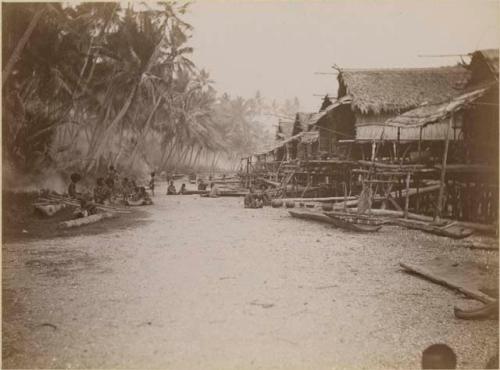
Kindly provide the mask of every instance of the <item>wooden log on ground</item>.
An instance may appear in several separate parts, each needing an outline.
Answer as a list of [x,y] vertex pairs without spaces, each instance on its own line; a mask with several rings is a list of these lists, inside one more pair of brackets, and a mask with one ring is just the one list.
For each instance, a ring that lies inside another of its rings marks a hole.
[[207,194],[210,192],[207,190],[187,190],[182,193],[177,195],[196,195],[203,194]]
[[89,216],[76,219],[67,221],[64,221],[59,224],[59,227],[64,228],[70,228],[77,227],[94,223],[99,221],[103,219],[110,218],[114,216],[113,214],[109,212],[104,212],[106,213],[102,213],[91,215]]
[[[95,204],[95,207],[100,210],[108,212],[123,213],[129,213],[132,212],[122,207],[108,206],[99,204]],[[75,199],[73,199],[65,197],[49,197],[50,200],[56,200],[63,203],[77,207],[79,207],[80,203]]]
[[457,290],[462,293],[469,297],[480,301],[486,303],[490,303],[495,302],[495,299],[471,287],[466,286],[452,280],[441,277],[431,272],[424,268],[420,267],[412,266],[408,264],[401,262],[400,265],[402,267],[406,270],[417,274],[422,276],[431,281],[444,286],[452,289]]
[[47,217],[51,217],[52,216],[62,209],[65,208],[66,204],[61,202],[56,204],[52,203],[53,204],[47,203],[34,203],[33,205],[35,209],[35,211]]

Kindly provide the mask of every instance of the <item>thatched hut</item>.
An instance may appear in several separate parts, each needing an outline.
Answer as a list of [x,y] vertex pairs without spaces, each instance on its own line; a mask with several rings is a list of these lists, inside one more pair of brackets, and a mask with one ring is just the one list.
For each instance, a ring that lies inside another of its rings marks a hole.
[[384,131],[384,124],[387,120],[407,111],[426,104],[433,104],[447,101],[459,95],[463,90],[470,76],[470,72],[462,66],[452,67],[399,69],[346,69],[340,71],[338,77],[339,84],[338,97],[350,96],[352,100],[351,107],[355,118],[356,140],[397,140],[397,135],[390,135]]
[[[451,161],[466,163],[497,163],[498,151],[498,50],[489,50],[471,52],[471,64],[463,66],[470,71],[467,83],[459,95],[433,104],[425,104],[385,121],[383,125],[374,125],[379,130],[372,135],[372,139],[382,138],[386,140],[396,140],[402,142],[418,142],[420,148],[421,142],[444,142],[448,131],[448,139],[452,141],[455,157],[450,158]],[[448,130],[448,120],[453,113],[453,123],[452,130]],[[366,133],[362,127],[359,131]]]

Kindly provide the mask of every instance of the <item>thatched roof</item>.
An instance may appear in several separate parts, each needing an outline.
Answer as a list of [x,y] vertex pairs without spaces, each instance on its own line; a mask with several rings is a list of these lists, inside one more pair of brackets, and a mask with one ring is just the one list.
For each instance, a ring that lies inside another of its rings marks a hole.
[[452,99],[450,101],[438,104],[427,105],[408,111],[401,115],[387,120],[385,124],[387,126],[401,127],[422,126],[448,118],[452,113],[465,108],[467,106],[481,97],[488,91],[493,88],[498,88],[498,84],[488,84],[488,85],[469,91]]
[[319,131],[310,131],[308,132],[301,132],[285,140],[276,142],[274,146],[271,148],[262,152],[254,154],[255,156],[259,156],[271,153],[277,149],[283,147],[287,144],[291,142],[298,142],[308,144],[315,142],[319,140]]
[[382,112],[403,112],[414,108],[426,103],[435,103],[449,100],[459,94],[469,79],[470,71],[460,66],[453,67],[398,69],[349,69],[341,70],[338,75],[339,85],[339,96],[348,95],[352,97],[352,106],[365,114],[371,112],[378,114]]
[[306,113],[300,112],[296,114],[296,118],[294,127],[294,131],[293,131],[295,135],[301,132],[306,132],[315,129],[315,125],[323,118],[332,112],[336,108],[344,104],[351,104],[352,100],[350,96],[347,96],[340,99],[336,100],[320,112],[314,113]]
[[479,50],[472,53],[472,58],[474,58],[478,56],[481,56],[487,64],[491,71],[498,76],[499,72],[499,49],[486,49],[482,50]]

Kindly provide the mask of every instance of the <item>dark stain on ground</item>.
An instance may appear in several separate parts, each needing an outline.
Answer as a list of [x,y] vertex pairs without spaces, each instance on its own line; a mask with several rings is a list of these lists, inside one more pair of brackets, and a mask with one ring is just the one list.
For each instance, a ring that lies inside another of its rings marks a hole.
[[34,270],[38,273],[46,276],[58,278],[63,277],[75,272],[91,269],[96,267],[96,259],[87,254],[77,253],[71,255],[56,256],[52,255],[44,257],[29,260],[24,263],[29,268]]
[[136,208],[130,208],[131,213],[121,214],[117,214],[116,217],[102,220],[96,223],[68,229],[62,229],[58,227],[60,222],[69,220],[73,218],[74,207],[69,206],[61,210],[51,217],[44,217],[35,213],[33,203],[39,195],[35,192],[31,193],[16,193],[3,191],[2,196],[2,228],[3,242],[6,243],[20,241],[51,239],[59,237],[69,237],[92,234],[92,235],[105,233],[117,230],[122,230],[144,225],[149,222],[147,211]]

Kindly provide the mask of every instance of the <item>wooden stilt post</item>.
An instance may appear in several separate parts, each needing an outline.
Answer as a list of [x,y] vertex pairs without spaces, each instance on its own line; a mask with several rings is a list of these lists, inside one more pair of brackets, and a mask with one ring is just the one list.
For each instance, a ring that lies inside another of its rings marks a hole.
[[376,149],[376,142],[374,141],[372,141],[372,145],[371,160],[373,162],[375,161]]
[[407,218],[408,216],[409,201],[409,197],[410,179],[411,173],[409,170],[406,177],[406,192],[405,203],[404,214],[404,218]]
[[423,128],[421,125],[419,132],[418,150],[418,156],[420,161],[421,155],[421,148],[422,136],[422,132]]
[[443,202],[445,184],[446,168],[448,152],[449,144],[449,136],[452,125],[453,125],[454,115],[455,114],[451,113],[446,132],[445,142],[445,146],[443,156],[441,173],[440,182],[440,186],[438,199],[437,206],[435,211],[434,222],[438,222],[442,214]]

